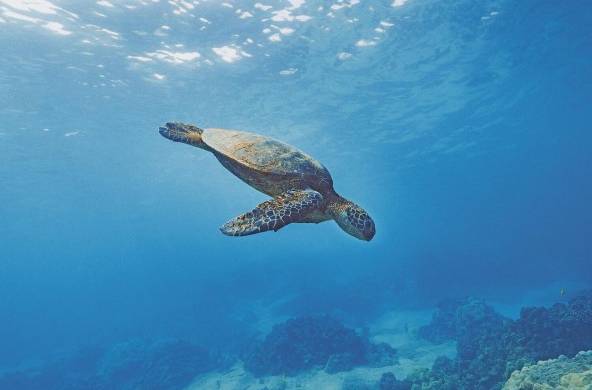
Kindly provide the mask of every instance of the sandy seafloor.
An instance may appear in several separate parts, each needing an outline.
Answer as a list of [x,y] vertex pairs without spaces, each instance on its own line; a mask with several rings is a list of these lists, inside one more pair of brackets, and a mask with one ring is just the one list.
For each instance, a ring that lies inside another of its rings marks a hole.
[[211,389],[230,390],[259,390],[263,389],[274,390],[297,389],[336,390],[357,389],[375,386],[385,372],[393,372],[397,378],[403,379],[417,369],[422,368],[430,368],[437,357],[442,356],[453,358],[456,353],[456,342],[450,341],[437,345],[416,337],[417,328],[430,322],[431,311],[390,311],[383,315],[369,326],[370,339],[375,342],[385,342],[397,349],[398,361],[395,365],[380,367],[358,367],[350,371],[328,374],[321,367],[293,376],[272,376],[257,378],[244,370],[241,363],[237,363],[227,370],[219,372],[209,372],[195,378],[194,382],[184,390],[207,390]]

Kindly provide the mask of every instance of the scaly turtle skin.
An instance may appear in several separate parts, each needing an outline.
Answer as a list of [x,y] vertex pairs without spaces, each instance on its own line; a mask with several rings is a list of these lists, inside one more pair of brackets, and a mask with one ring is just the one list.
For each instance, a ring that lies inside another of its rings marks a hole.
[[274,198],[261,204],[252,211],[235,218],[222,226],[221,231],[225,234],[235,236],[249,235],[270,230],[276,231],[290,223],[316,223],[334,219],[343,230],[357,238],[370,241],[376,232],[373,221],[363,209],[338,195],[333,188],[333,180],[328,170],[318,161],[301,151],[287,144],[265,136],[241,131],[213,128],[201,129],[195,126],[181,123],[167,123],[165,127],[160,127],[160,134],[173,141],[185,143],[212,152],[224,167],[252,187]]

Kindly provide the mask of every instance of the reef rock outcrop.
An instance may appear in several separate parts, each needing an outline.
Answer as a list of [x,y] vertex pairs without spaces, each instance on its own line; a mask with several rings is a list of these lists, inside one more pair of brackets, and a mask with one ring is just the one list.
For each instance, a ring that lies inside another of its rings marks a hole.
[[0,375],[0,389],[53,390],[102,390],[117,389],[121,390],[144,389],[176,390],[187,386],[196,375],[216,368],[220,361],[206,350],[189,342],[178,340],[168,340],[152,343],[133,341],[118,344],[109,349],[95,348],[86,348],[71,357],[52,362],[36,368]]
[[396,351],[387,344],[372,344],[368,338],[358,335],[354,330],[346,327],[334,319],[327,317],[303,317],[289,320],[275,326],[262,342],[255,347],[244,359],[245,368],[256,376],[275,375],[294,375],[315,367],[324,368],[326,372],[331,373],[350,370],[356,366],[365,365],[372,365],[376,366],[394,364],[396,360]]
[[414,384],[413,389],[461,389],[482,390],[500,389],[511,373],[527,365],[562,355],[573,356],[580,351],[592,349],[592,293],[587,292],[571,300],[568,304],[558,303],[549,308],[524,308],[516,321],[509,320],[492,311],[488,306],[469,299],[463,304],[444,304],[434,316],[432,323],[419,332],[425,337],[437,341],[446,336],[457,340],[457,357],[453,360],[442,358],[436,360],[432,370],[419,372],[409,378]]
[[208,351],[200,347],[185,341],[175,340],[167,340],[149,344],[134,342],[119,344],[107,352],[101,361],[98,368],[98,374],[107,388],[128,389],[148,388],[169,389],[177,389],[188,385],[197,374],[214,369],[216,365],[216,361]]
[[522,309],[520,319],[508,325],[503,341],[509,354],[509,360],[527,360],[534,363],[539,360],[545,360],[558,357],[560,355],[572,356],[581,351],[592,348],[592,292],[588,292],[576,297],[567,304],[559,303],[548,309],[538,307]]
[[504,324],[508,320],[496,312],[493,308],[482,301],[472,297],[462,299],[441,301],[438,306],[429,325],[421,327],[418,332],[419,336],[434,343],[441,343],[450,340],[457,340],[476,329],[482,329],[486,327],[492,327],[496,328]]
[[379,384],[379,390],[411,390],[411,386],[412,386],[411,382],[407,381],[401,381],[397,379],[393,373],[389,372],[382,375]]
[[562,356],[556,359],[541,361],[536,364],[528,366],[514,372],[503,386],[503,390],[569,390],[573,389],[586,390],[592,389],[592,351],[578,353],[574,358],[569,358]]

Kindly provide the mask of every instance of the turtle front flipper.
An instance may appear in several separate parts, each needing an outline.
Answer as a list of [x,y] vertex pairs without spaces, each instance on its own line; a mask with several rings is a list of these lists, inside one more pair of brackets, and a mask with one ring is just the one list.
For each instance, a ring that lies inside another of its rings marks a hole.
[[268,201],[262,203],[253,210],[237,217],[224,224],[220,229],[222,233],[232,236],[242,236],[254,234],[272,230],[276,231],[285,226],[291,223],[298,222],[312,222],[311,215],[322,210],[324,203],[324,197],[319,193],[312,190],[294,190],[285,192]]

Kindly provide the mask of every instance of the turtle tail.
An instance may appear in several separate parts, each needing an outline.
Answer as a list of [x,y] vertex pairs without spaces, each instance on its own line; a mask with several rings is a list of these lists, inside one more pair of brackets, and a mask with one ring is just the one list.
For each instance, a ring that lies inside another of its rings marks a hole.
[[202,137],[203,129],[197,127],[193,125],[185,124],[176,122],[174,123],[170,122],[165,124],[165,127],[159,127],[159,132],[162,136],[175,142],[180,142],[204,149],[209,150],[211,149],[203,142]]

